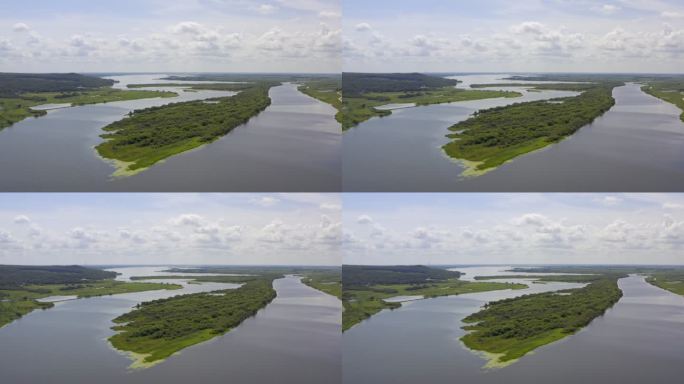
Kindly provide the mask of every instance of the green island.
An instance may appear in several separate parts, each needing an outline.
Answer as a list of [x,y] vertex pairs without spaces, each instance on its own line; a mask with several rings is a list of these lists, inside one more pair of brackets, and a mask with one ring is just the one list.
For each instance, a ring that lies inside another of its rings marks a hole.
[[[491,170],[519,156],[561,141],[609,110],[615,103],[612,93],[613,89],[623,83],[606,81],[598,83],[564,84],[548,84],[532,86],[535,90],[547,89],[582,92],[577,96],[558,98],[547,100],[519,103],[477,111],[472,117],[450,127],[451,134],[446,136],[453,140],[441,147],[447,155],[462,162],[467,167],[462,176],[476,176]],[[504,84],[508,86],[520,86],[520,84]]]
[[[277,296],[272,284],[273,280],[283,276],[275,274],[254,276],[196,276],[189,279],[205,282],[240,283],[239,288],[183,295],[141,303],[133,310],[112,320],[116,325],[112,329],[118,332],[108,339],[113,347],[128,354],[134,361],[130,368],[146,368],[161,362],[168,357],[187,347],[204,342],[228,332],[269,304]],[[141,279],[169,279],[168,275],[156,277],[141,277]]]
[[404,74],[400,73],[382,74],[358,73],[342,73],[342,114],[340,120],[342,124],[343,130],[347,130],[371,118],[391,115],[391,110],[376,108],[388,104],[414,104],[418,106],[473,100],[504,97],[511,98],[522,96],[519,92],[486,90],[468,90],[456,88],[457,80],[417,73]]
[[460,280],[461,272],[423,266],[372,266],[342,265],[342,293],[343,309],[342,327],[344,332],[355,325],[385,309],[395,309],[401,307],[401,302],[389,302],[384,300],[398,296],[421,296],[425,298],[429,298],[487,291],[511,289],[523,289],[528,287],[523,284],[488,282],[472,282]]
[[684,122],[684,80],[679,81],[654,81],[642,86],[641,90],[648,94],[673,104],[682,110],[680,118]]
[[270,104],[269,89],[278,83],[252,83],[249,88],[244,88],[236,95],[205,100],[176,103],[134,111],[128,117],[107,126],[103,129],[106,133],[101,136],[106,140],[95,148],[103,158],[112,160],[117,169],[113,176],[128,176],[142,171],[158,162],[175,155],[210,143],[222,137],[266,109]]
[[183,288],[178,284],[127,282],[113,280],[117,273],[78,266],[28,266],[0,265],[0,327],[8,324],[37,309],[48,309],[55,305],[51,302],[42,302],[38,300],[54,296],[73,296],[81,298],[165,289],[170,290]]
[[176,97],[177,93],[142,90],[129,91],[110,88],[115,82],[111,80],[76,74],[38,74],[0,73],[0,129],[6,128],[29,117],[40,117],[47,114],[47,110],[38,110],[32,108],[47,104],[61,104],[75,106],[130,100],[162,97],[163,98]]

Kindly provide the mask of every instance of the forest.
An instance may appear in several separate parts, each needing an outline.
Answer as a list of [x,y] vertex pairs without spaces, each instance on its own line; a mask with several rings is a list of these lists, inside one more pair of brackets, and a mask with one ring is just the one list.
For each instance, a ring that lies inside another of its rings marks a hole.
[[[240,276],[217,276],[221,282],[231,281],[243,284],[238,288],[202,293],[182,295],[141,303],[132,311],[120,316],[113,320],[117,325],[111,328],[118,332],[108,339],[116,349],[129,352],[137,359],[132,367],[145,367],[160,361],[185,348],[211,339],[230,331],[248,318],[253,316],[276,297],[276,292],[272,286],[273,279],[283,276],[273,275],[244,277]],[[215,276],[205,276],[210,281],[217,281]]]
[[445,153],[452,158],[464,160],[467,167],[464,176],[480,174],[499,166],[516,157],[561,141],[609,110],[615,103],[612,93],[613,88],[622,84],[615,82],[585,84],[564,84],[544,86],[544,89],[574,90],[580,92],[578,96],[520,103],[476,111],[472,117],[448,128],[452,133],[446,136],[453,140],[442,147]]
[[103,129],[106,133],[101,136],[107,141],[95,147],[102,158],[115,160],[118,167],[117,176],[132,174],[143,170],[166,158],[212,142],[227,134],[233,129],[245,123],[264,110],[270,105],[269,89],[277,83],[257,83],[234,96],[211,99],[217,103],[211,103],[206,100],[176,103],[134,111],[128,117],[107,126]]
[[91,76],[87,76],[73,73],[65,74],[39,74],[17,73],[0,73],[0,98],[14,98],[26,93],[49,92],[73,92],[112,86],[116,81]]
[[344,310],[342,322],[343,332],[364,320],[369,318],[384,309],[395,309],[401,307],[401,302],[388,302],[384,300],[398,296],[422,296],[426,298],[505,289],[522,289],[528,287],[523,284],[488,282],[471,282],[459,280],[462,273],[443,269],[420,266],[361,266],[343,265],[343,288],[342,297]]
[[126,282],[113,280],[117,273],[78,266],[28,266],[0,265],[0,327],[20,318],[36,309],[46,309],[54,307],[53,303],[37,301],[41,299],[52,296],[75,296],[80,298],[165,289],[180,289],[181,285],[161,283]]

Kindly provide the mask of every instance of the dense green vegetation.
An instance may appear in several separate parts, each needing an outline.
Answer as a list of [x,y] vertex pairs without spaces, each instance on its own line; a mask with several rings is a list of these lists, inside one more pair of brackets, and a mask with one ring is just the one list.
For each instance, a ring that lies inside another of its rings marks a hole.
[[617,279],[625,275],[605,275],[582,288],[527,295],[487,303],[484,309],[465,318],[463,322],[471,325],[462,327],[470,332],[460,339],[468,348],[486,352],[491,359],[488,366],[492,367],[505,365],[541,346],[561,339],[578,331],[615,304],[621,298],[622,293],[617,284]]
[[[269,303],[277,296],[272,286],[272,280],[281,276],[271,275],[269,276],[254,276],[247,280],[243,277],[237,277],[243,284],[239,288],[177,296],[143,303],[138,305],[135,310],[118,317],[113,321],[119,325],[112,328],[118,333],[108,339],[116,349],[128,352],[136,359],[133,367],[145,367],[160,361],[189,346],[203,342],[230,331]],[[234,279],[234,276],[217,276],[225,279]],[[216,276],[211,276],[213,282]]]
[[547,275],[500,275],[478,276],[474,277],[475,280],[487,280],[510,279],[531,279],[539,281],[567,282],[574,283],[584,283],[596,281],[604,278],[604,276],[600,274],[583,274],[581,275],[555,275],[551,276]]
[[678,81],[667,81],[653,82],[643,86],[641,89],[646,93],[659,98],[675,105],[683,111],[679,118],[684,122],[684,80]]
[[560,141],[591,122],[597,117],[608,111],[615,103],[612,93],[613,88],[621,84],[614,82],[605,83],[544,85],[544,89],[576,90],[582,92],[579,96],[521,103],[477,111],[474,116],[449,128],[453,133],[447,136],[453,140],[442,147],[445,153],[453,158],[463,160],[468,167],[464,175],[475,175],[494,168],[516,157]]
[[131,89],[142,88],[166,88],[170,87],[177,88],[182,88],[196,90],[232,91],[235,92],[241,91],[246,89],[254,87],[254,83],[198,83],[194,84],[182,83],[165,83],[157,84],[151,83],[149,84],[130,84],[126,86]]
[[351,128],[373,117],[381,117],[390,115],[392,110],[384,110],[375,108],[389,104],[397,104],[412,103],[418,106],[490,98],[505,97],[520,97],[520,93],[516,92],[481,90],[467,90],[454,88],[458,81],[439,77],[415,73],[405,74],[381,74],[343,73],[342,78],[342,108],[339,120],[342,124],[343,130]]
[[486,282],[472,282],[457,280],[462,273],[447,270],[422,266],[356,266],[346,265],[342,267],[343,285],[342,299],[344,309],[342,323],[343,331],[350,328],[384,309],[393,309],[401,307],[401,303],[395,302],[388,302],[384,300],[395,296],[421,296],[428,298],[486,291],[508,289],[524,289],[527,285],[506,283]]
[[124,91],[110,88],[114,81],[95,77],[72,74],[22,74],[0,73],[0,129],[8,127],[28,117],[38,117],[46,115],[48,111],[40,110],[35,110],[31,108],[45,104],[60,104],[83,105],[148,98],[163,97],[174,97],[177,93],[169,92],[145,91]]
[[37,300],[53,296],[75,296],[82,298],[152,290],[169,289],[180,289],[181,285],[171,284],[145,283],[136,282],[132,283],[111,280],[117,273],[77,266],[20,266],[0,265],[0,327],[18,319],[36,309],[45,309],[53,307],[54,303],[42,303]]
[[254,116],[266,109],[270,104],[269,89],[276,83],[258,83],[234,96],[212,99],[215,103],[204,101],[196,101],[176,103],[134,111],[129,117],[111,124],[104,128],[107,133],[101,136],[107,140],[95,148],[102,157],[115,160],[118,169],[115,175],[124,175],[138,172],[176,154],[190,150],[214,141],[225,135],[236,127],[245,123]]
[[297,87],[299,91],[309,96],[331,105],[339,111],[335,116],[337,121],[341,123],[343,118],[341,110],[342,110],[342,103],[341,82],[340,78],[337,79],[331,78],[329,79],[321,79],[308,81]]

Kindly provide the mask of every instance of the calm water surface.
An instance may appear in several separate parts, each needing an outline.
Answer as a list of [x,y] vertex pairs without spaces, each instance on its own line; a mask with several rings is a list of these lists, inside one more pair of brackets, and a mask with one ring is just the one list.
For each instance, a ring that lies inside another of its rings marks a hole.
[[[647,284],[641,276],[631,276],[618,282],[625,295],[615,306],[580,332],[561,341],[540,348],[508,367],[492,370],[483,370],[485,360],[462,346],[459,339],[463,334],[461,319],[478,310],[486,302],[528,293],[564,289],[574,285],[565,283],[531,284],[529,290],[489,292],[407,302],[400,309],[383,312],[345,332],[343,340],[344,362],[343,382],[348,383],[415,383],[419,382],[442,383],[511,383],[550,382],[564,384],[601,381],[611,383],[667,382],[680,377],[684,360],[680,351],[684,341],[684,298]],[[458,268],[471,276],[482,275],[473,268]]]
[[[339,126],[334,119],[335,110],[330,106],[300,93],[292,83],[270,89],[272,105],[259,115],[217,141],[201,148],[172,157],[135,176],[124,178],[112,179],[113,166],[99,157],[93,148],[101,142],[101,128],[122,118],[132,110],[178,102],[234,95],[234,92],[205,91],[187,92],[180,88],[145,88],[176,91],[180,96],[175,98],[137,100],[51,110],[47,116],[22,121],[0,132],[0,191],[225,191],[334,191],[340,189],[341,136]],[[158,80],[162,75],[128,75],[111,77],[119,81],[116,88],[124,88],[129,84],[183,82]]]
[[[297,277],[290,276],[273,282],[278,295],[271,304],[227,334],[184,350],[160,364],[146,370],[129,370],[130,360],[124,355],[112,349],[106,339],[113,334],[111,319],[129,311],[139,302],[186,293],[209,291],[237,287],[237,285],[212,283],[188,284],[181,280],[183,291],[155,291],[60,302],[51,310],[34,312],[0,330],[0,370],[3,383],[152,383],[156,382],[173,383],[257,383],[286,382],[315,383],[339,381],[341,369],[340,334],[341,303],[337,299],[302,284]],[[123,268],[116,271],[124,272],[125,276],[158,275],[161,268]]]
[[[638,84],[628,84],[614,90],[616,105],[608,112],[583,128],[569,139],[540,151],[522,156],[483,176],[466,178],[460,176],[464,169],[460,164],[445,156],[440,147],[447,142],[448,127],[467,118],[476,110],[520,102],[572,95],[572,93],[555,91],[529,92],[523,89],[511,88],[524,92],[521,98],[479,100],[396,110],[388,117],[371,119],[344,134],[343,153],[343,189],[349,191],[577,191],[681,191],[684,185],[684,125],[679,118],[681,111],[675,106],[643,93]],[[458,87],[468,87],[474,83],[499,83],[502,75],[466,75],[457,77],[465,82]]]

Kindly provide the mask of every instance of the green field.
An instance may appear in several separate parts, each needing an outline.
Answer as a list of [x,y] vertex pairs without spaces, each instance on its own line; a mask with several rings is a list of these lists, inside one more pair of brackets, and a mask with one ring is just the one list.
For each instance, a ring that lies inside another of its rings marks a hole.
[[338,111],[335,117],[338,122],[342,123],[342,102],[341,81],[338,79],[327,79],[323,80],[314,80],[308,81],[297,87],[299,91],[309,96],[331,105]]
[[448,128],[454,133],[447,135],[452,141],[443,146],[444,153],[455,159],[462,160],[467,167],[462,176],[474,176],[493,169],[519,156],[561,141],[609,110],[615,103],[612,93],[613,88],[622,84],[615,82],[606,83],[545,85],[543,89],[573,90],[582,92],[579,96],[521,103],[477,111],[474,116]]
[[342,270],[343,276],[343,289],[342,296],[344,312],[342,320],[343,332],[364,320],[369,318],[384,309],[395,309],[401,307],[401,303],[387,302],[383,299],[399,296],[421,296],[429,298],[487,291],[509,289],[522,289],[528,287],[523,284],[518,284],[491,282],[471,282],[459,280],[460,272],[422,266],[366,266],[344,265]]
[[276,83],[257,83],[234,96],[198,101],[176,103],[134,111],[127,118],[113,123],[104,128],[105,134],[101,136],[107,140],[95,148],[103,158],[112,159],[117,167],[116,176],[130,175],[142,171],[158,162],[175,155],[210,143],[229,133],[232,129],[243,124],[267,108],[270,104],[269,90]]
[[[560,291],[526,295],[487,303],[481,311],[470,315],[463,320],[467,325],[462,328],[469,332],[460,339],[468,348],[484,352],[489,360],[487,367],[500,367],[511,363],[528,353],[541,346],[554,342],[577,332],[621,299],[622,293],[617,284],[617,280],[626,275],[606,275],[599,279],[595,279],[585,287]],[[561,281],[568,280],[561,277]]]
[[173,92],[162,92],[141,90],[127,91],[109,88],[99,88],[101,89],[66,92],[48,92],[24,93],[17,97],[4,98],[0,97],[0,129],[8,127],[28,117],[38,117],[46,115],[48,111],[40,111],[32,110],[31,107],[47,104],[70,104],[76,106],[130,100],[154,98],[162,97],[163,98],[175,97],[177,94]]
[[183,288],[176,284],[128,282],[109,280],[102,281],[67,284],[33,284],[23,285],[19,288],[7,289],[0,289],[0,327],[9,323],[36,309],[45,309],[53,307],[53,303],[41,303],[36,300],[52,296],[75,296],[83,298],[155,290],[169,289],[170,290]]
[[302,279],[302,283],[328,294],[337,297],[338,299],[342,299],[342,291],[341,274],[337,271],[328,272],[318,271],[311,271],[313,272],[306,273]]
[[[117,324],[113,329],[118,333],[108,339],[114,348],[130,354],[135,360],[132,367],[137,368],[148,367],[187,347],[206,341],[230,331],[269,303],[277,296],[272,286],[272,280],[282,276],[255,276],[245,281],[244,277],[237,277],[242,283],[240,288],[184,295],[141,303],[132,311],[113,320]],[[230,280],[236,278],[231,276],[218,276],[224,280]]]
[[682,110],[682,113],[679,118],[684,122],[684,81],[664,81],[662,82],[655,82],[642,86],[641,90],[646,93],[659,98],[665,101],[673,104]]
[[684,271],[669,271],[667,272],[655,272],[649,275],[646,279],[647,282],[657,287],[661,288],[676,294],[684,296]]

